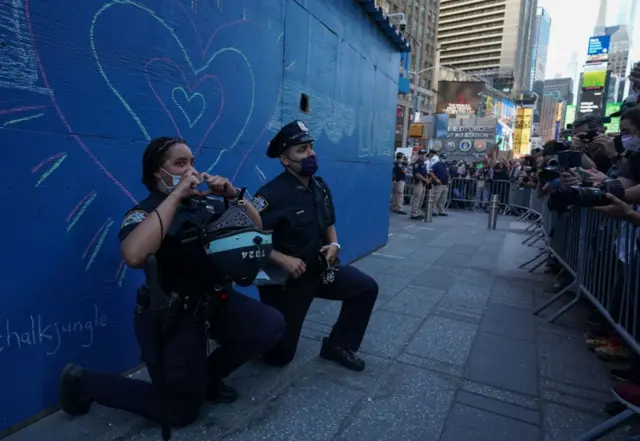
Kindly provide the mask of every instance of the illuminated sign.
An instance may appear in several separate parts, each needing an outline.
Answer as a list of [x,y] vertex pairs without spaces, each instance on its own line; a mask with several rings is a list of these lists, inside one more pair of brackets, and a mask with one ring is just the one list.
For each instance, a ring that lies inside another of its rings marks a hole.
[[609,53],[611,36],[609,35],[604,35],[600,36],[590,37],[587,50],[587,58],[586,63],[588,64],[592,63],[607,62]]
[[587,90],[583,91],[580,104],[578,110],[578,116],[581,117],[587,114],[593,113],[600,114],[603,104],[603,100],[604,98],[602,89],[597,90]]
[[563,108],[563,104],[561,101],[559,104],[558,102],[557,109],[556,122],[560,122],[562,119]]

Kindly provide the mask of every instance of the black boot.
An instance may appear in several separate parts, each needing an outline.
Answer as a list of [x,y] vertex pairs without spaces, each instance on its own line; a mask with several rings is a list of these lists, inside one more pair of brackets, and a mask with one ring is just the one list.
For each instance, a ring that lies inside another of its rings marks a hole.
[[208,386],[207,391],[207,400],[211,402],[218,403],[231,403],[235,402],[238,398],[238,392],[233,388],[225,384],[221,381],[212,384]]
[[83,368],[72,363],[68,363],[65,367],[62,372],[59,379],[59,399],[62,410],[72,416],[80,416],[88,413],[92,403],[91,399],[84,397],[80,381],[84,371]]
[[331,345],[328,340],[328,338],[323,338],[322,346],[320,356],[325,359],[335,362],[349,369],[356,371],[362,371],[365,367],[365,362],[357,355],[355,351],[337,346]]

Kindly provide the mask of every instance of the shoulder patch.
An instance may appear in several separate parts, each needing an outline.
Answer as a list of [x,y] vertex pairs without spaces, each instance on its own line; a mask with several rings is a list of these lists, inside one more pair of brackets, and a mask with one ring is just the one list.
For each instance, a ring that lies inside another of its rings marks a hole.
[[130,225],[140,223],[147,217],[147,213],[141,210],[134,210],[127,214],[124,219],[121,225],[121,229],[122,229]]
[[256,195],[252,200],[252,204],[256,209],[259,213],[265,210],[268,206],[269,205],[267,200],[262,196],[260,195]]

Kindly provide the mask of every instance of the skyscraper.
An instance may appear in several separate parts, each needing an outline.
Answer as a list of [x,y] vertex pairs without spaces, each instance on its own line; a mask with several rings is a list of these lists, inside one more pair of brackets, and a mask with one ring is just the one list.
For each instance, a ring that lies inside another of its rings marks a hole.
[[551,26],[551,18],[547,11],[542,7],[538,7],[536,11],[536,15],[532,31],[531,40],[531,55],[529,89],[533,90],[535,81],[543,81],[545,78],[547,57]]
[[[458,0],[441,0],[438,28],[438,42],[441,48],[440,61],[442,65],[466,71],[477,76],[492,80],[496,88],[500,90],[510,89],[516,92],[522,92],[530,87],[531,33],[537,4],[536,0],[474,0],[462,2]],[[503,87],[510,79],[510,87]]]

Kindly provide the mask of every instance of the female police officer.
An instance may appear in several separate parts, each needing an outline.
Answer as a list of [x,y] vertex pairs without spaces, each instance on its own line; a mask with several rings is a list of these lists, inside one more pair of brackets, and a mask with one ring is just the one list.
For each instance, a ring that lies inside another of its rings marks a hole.
[[[176,314],[170,331],[165,337],[164,395],[172,424],[178,426],[188,425],[197,418],[203,401],[232,402],[237,398],[237,392],[221,380],[249,360],[259,356],[277,343],[284,331],[284,320],[279,312],[259,302],[237,293],[230,293],[221,312],[211,321],[198,320],[186,301]],[[130,267],[141,268],[150,254],[156,254],[163,288],[166,293],[179,292],[182,299],[196,288],[202,289],[202,284],[194,286],[194,280],[203,281],[203,274],[193,272],[203,264],[181,254],[180,241],[174,240],[180,231],[200,219],[209,219],[213,213],[222,211],[211,205],[213,201],[202,196],[213,195],[233,201],[238,192],[227,179],[198,172],[194,169],[194,156],[183,140],[170,138],[159,138],[151,141],[143,155],[143,182],[151,194],[126,214],[119,235],[123,259]],[[158,422],[164,422],[157,388],[147,382],[89,371],[70,363],[62,373],[60,381],[60,400],[62,409],[73,417],[87,413],[92,402],[128,411]],[[160,377],[155,351],[150,313],[139,300],[134,317],[135,333],[152,382],[157,383]],[[221,345],[207,358],[205,324],[211,327],[208,333]],[[251,204],[244,204],[248,214],[260,228],[260,217]],[[209,189],[202,193],[195,188],[203,181]]]

